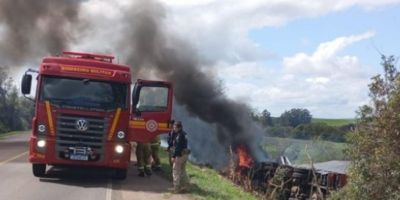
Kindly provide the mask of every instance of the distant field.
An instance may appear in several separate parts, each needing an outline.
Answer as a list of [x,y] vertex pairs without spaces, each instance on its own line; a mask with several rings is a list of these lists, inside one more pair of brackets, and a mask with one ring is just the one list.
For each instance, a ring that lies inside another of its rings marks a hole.
[[[271,137],[265,137],[264,146],[263,146],[271,158],[275,158],[281,155],[287,156],[293,164],[300,164],[309,163],[309,160],[307,156],[307,152],[311,156],[314,162],[322,162],[332,160],[346,160],[346,156],[344,154],[344,150],[347,144],[345,143],[340,143],[318,140],[303,140],[287,138]],[[307,145],[307,151],[305,150]]]
[[314,118],[313,117],[312,122],[316,122],[316,123],[320,122],[325,123],[328,125],[333,126],[341,126],[353,123],[355,123],[355,119],[330,119],[318,118]]

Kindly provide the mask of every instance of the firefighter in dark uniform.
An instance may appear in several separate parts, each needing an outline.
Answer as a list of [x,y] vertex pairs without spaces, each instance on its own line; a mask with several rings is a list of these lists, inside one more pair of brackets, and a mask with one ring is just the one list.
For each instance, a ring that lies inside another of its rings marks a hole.
[[150,143],[137,142],[136,150],[137,164],[139,173],[138,175],[142,177],[143,177],[146,175],[151,176],[152,174],[150,161],[151,151]]
[[152,165],[152,169],[155,171],[160,171],[161,169],[161,165],[159,155],[160,144],[161,144],[160,136],[156,136],[150,143],[151,147],[151,156],[153,161]]

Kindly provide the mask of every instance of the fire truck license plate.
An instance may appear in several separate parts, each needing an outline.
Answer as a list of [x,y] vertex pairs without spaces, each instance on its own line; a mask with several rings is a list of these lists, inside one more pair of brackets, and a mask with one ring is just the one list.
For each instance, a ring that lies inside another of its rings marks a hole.
[[82,160],[87,161],[88,160],[88,156],[86,155],[70,155],[70,159],[73,160]]

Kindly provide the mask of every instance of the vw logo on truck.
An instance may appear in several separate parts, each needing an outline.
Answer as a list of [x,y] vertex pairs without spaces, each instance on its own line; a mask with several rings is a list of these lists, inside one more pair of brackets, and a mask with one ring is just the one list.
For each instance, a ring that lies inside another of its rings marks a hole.
[[80,131],[87,131],[88,127],[88,123],[87,120],[83,119],[79,119],[77,120],[75,125],[77,130]]

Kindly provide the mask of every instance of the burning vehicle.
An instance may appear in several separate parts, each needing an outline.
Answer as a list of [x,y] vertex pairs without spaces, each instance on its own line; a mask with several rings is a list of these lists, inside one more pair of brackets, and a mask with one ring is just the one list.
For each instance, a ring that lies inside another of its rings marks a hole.
[[34,99],[35,105],[35,111],[32,123],[32,132],[29,142],[29,160],[32,164],[32,171],[35,176],[40,177],[45,175],[47,165],[56,165],[93,166],[111,168],[115,171],[114,177],[118,179],[126,179],[131,151],[130,141],[148,142],[157,135],[169,131],[171,118],[173,89],[171,83],[162,81],[138,80],[135,84],[131,95],[131,72],[129,67],[113,63],[113,56],[84,53],[66,52],[59,56],[44,57],[38,71],[30,69],[23,75],[21,91],[25,95],[30,94],[32,78],[32,73],[37,74],[36,94]]
[[245,145],[237,145],[235,149],[231,151],[231,162],[229,168],[224,170],[224,174],[228,176],[233,182],[245,188],[245,190],[254,192],[263,199],[301,200],[312,199],[325,199],[332,191],[336,191],[343,187],[347,182],[347,175],[342,171],[329,171],[322,169],[317,169],[314,165],[308,166],[293,166],[287,158],[281,157],[276,162],[268,161],[257,161],[252,157]]

